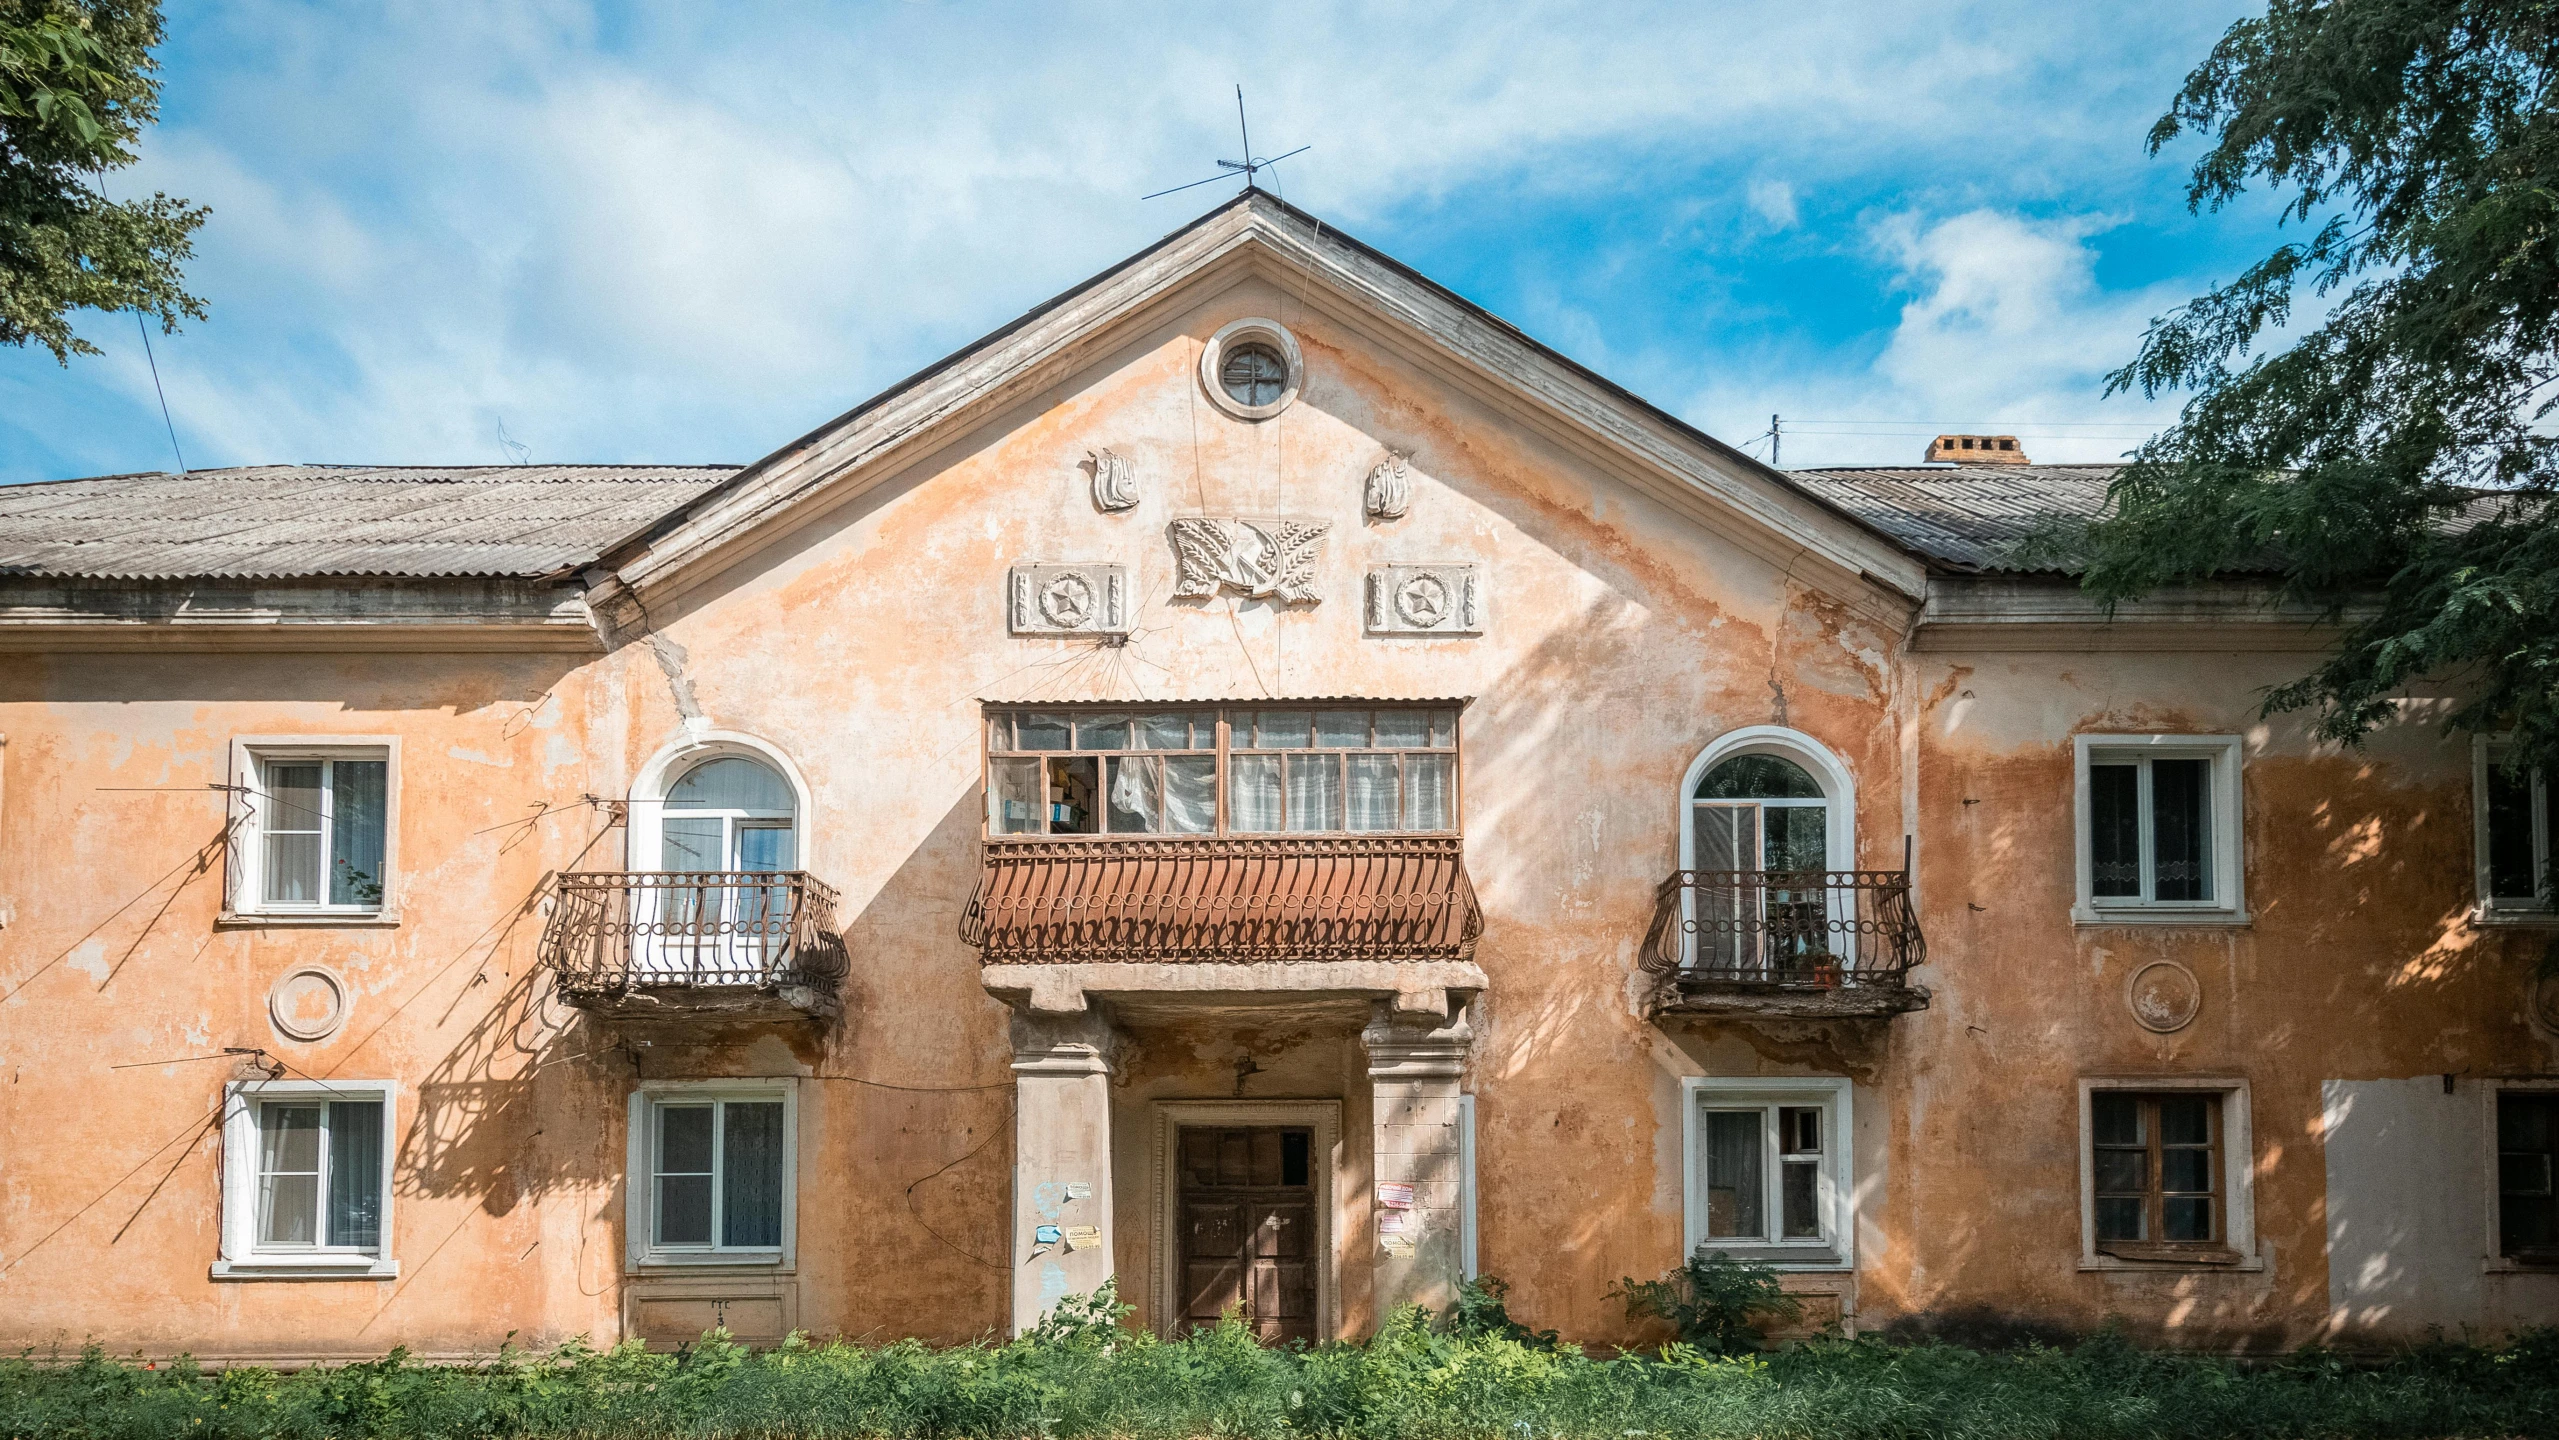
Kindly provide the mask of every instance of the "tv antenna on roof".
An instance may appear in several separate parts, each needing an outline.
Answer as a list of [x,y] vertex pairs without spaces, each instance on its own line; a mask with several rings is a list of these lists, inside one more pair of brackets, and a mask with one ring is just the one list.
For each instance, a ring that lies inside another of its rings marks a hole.
[[1254,178],[1258,171],[1311,149],[1311,145],[1302,146],[1275,157],[1256,158],[1252,153],[1242,91],[1239,83],[1236,89],[1239,123],[1245,159],[1241,162],[1221,159],[1216,162],[1224,173],[1144,195],[1140,199],[1151,199],[1242,174],[1249,189],[1254,183]]

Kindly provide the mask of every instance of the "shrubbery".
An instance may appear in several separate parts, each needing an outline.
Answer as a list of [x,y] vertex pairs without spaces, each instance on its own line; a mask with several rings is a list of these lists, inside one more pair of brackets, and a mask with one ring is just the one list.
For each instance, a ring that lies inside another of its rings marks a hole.
[[951,1437],[1064,1440],[1080,1437],[1395,1440],[1648,1440],[1711,1436],[1890,1437],[2493,1437],[2559,1434],[2559,1331],[2537,1332],[2502,1350],[2437,1345],[2371,1368],[2316,1354],[2255,1366],[2142,1352],[2108,1334],[2067,1349],[2028,1347],[2003,1353],[1828,1339],[1777,1353],[1720,1358],[1679,1342],[1651,1354],[1599,1358],[1516,1327],[1488,1289],[1448,1327],[1406,1311],[1368,1343],[1270,1351],[1234,1322],[1175,1343],[1123,1329],[1107,1293],[1015,1342],[934,1350],[912,1341],[878,1347],[794,1343],[751,1353],[716,1333],[680,1356],[570,1345],[545,1355],[510,1353],[479,1367],[411,1366],[398,1352],[376,1362],[284,1374],[253,1368],[206,1374],[187,1364],[148,1370],[88,1352],[77,1363],[0,1362],[0,1435],[95,1440],[354,1440],[358,1437]]

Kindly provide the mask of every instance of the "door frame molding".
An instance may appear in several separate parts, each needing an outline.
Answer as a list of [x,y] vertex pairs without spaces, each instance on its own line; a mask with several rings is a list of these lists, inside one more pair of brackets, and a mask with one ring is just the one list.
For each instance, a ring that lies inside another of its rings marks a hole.
[[1184,1127],[1303,1126],[1313,1130],[1312,1153],[1319,1158],[1310,1176],[1315,1193],[1317,1276],[1316,1316],[1318,1338],[1333,1339],[1339,1334],[1338,1287],[1339,1256],[1335,1243],[1336,1176],[1342,1165],[1342,1101],[1311,1098],[1307,1100],[1177,1100],[1153,1102],[1152,1149],[1152,1192],[1155,1198],[1152,1241],[1156,1331],[1166,1339],[1176,1338],[1181,1315],[1178,1249],[1179,1178],[1174,1161],[1179,1130]]

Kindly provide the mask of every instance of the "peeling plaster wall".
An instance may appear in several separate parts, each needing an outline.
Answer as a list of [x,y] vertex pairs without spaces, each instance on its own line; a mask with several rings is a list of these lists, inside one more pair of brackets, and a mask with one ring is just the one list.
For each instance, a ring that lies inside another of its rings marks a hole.
[[[2179,1344],[2268,1347],[2334,1330],[2322,1086],[2333,1077],[2559,1069],[2522,1010],[2526,939],[2469,930],[2467,753],[2415,721],[2346,754],[2254,717],[2255,696],[2300,656],[1910,655],[1880,595],[1828,593],[1770,546],[1675,512],[1560,440],[1286,292],[1247,282],[1111,339],[1076,374],[757,544],[693,589],[651,597],[643,629],[603,657],[191,655],[12,659],[0,672],[10,775],[0,831],[6,998],[0,1001],[0,1286],[8,1341],[237,1355],[443,1354],[620,1332],[634,1292],[621,1262],[625,1099],[637,1078],[798,1075],[802,1142],[792,1320],[815,1333],[967,1339],[1006,1322],[1012,1108],[1006,1018],[955,930],[977,872],[980,701],[1334,694],[1476,697],[1464,720],[1467,861],[1486,914],[1475,1056],[1481,1268],[1513,1282],[1513,1313],[1584,1340],[1636,1339],[1608,1285],[1675,1264],[1682,1229],[1681,1076],[1847,1074],[1857,1084],[1858,1326],[1973,1317],[2083,1327],[2113,1315]],[[812,790],[802,863],[839,889],[853,970],[840,1023],[645,1045],[549,1000],[532,963],[542,877],[557,868],[619,868],[624,836],[578,797],[613,796],[694,726],[751,734],[789,756]],[[1680,776],[1718,734],[1773,722],[1815,736],[1856,776],[1858,863],[1888,869],[1914,836],[1935,1005],[1888,1023],[1645,1022],[1633,969],[1658,880],[1676,864]],[[215,1283],[215,1141],[201,1128],[232,1062],[195,1056],[260,1045],[303,1072],[401,1082],[396,1281]],[[2216,1275],[2080,1273],[2074,1084],[2089,1074],[2240,1073],[2253,1083],[2262,1271]],[[231,736],[278,731],[402,736],[400,926],[217,929],[219,778]],[[2076,929],[2071,925],[2071,734],[2105,729],[2245,732],[2249,930]],[[1365,1258],[1366,1085],[1355,1022],[1160,1016],[1136,1023],[1113,1103],[1117,1260],[1135,1299],[1149,1267],[1145,1116],[1156,1099],[1232,1097],[1242,1055],[1248,1096],[1344,1102],[1344,1328],[1375,1323]],[[1173,600],[1168,520],[1197,513],[1329,518],[1321,606]],[[1004,568],[1032,559],[1128,565],[1138,620],[1126,646],[1007,637]],[[1367,564],[1470,560],[1487,567],[1489,630],[1480,640],[1365,637],[1355,592]],[[1260,313],[1289,324],[1308,356],[1303,396],[1274,423],[1234,422],[1198,394],[1198,345],[1226,321]],[[284,1041],[263,1013],[275,977],[317,959],[355,982],[351,1024],[318,1046]],[[2131,966],[2173,955],[2205,981],[2202,1016],[2170,1037],[2135,1027],[2121,997]],[[1360,482],[1387,448],[1413,454],[1410,516],[1367,521]],[[1139,506],[1101,514],[1079,461],[1104,445],[1134,461]]]

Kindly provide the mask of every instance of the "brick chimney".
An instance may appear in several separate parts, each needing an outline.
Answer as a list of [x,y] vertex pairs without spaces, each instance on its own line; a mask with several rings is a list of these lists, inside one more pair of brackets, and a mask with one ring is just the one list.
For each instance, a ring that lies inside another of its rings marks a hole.
[[1975,465],[1990,464],[2026,464],[2030,461],[2014,436],[1956,435],[1939,435],[1931,441],[1923,458],[1925,463],[1946,462]]

